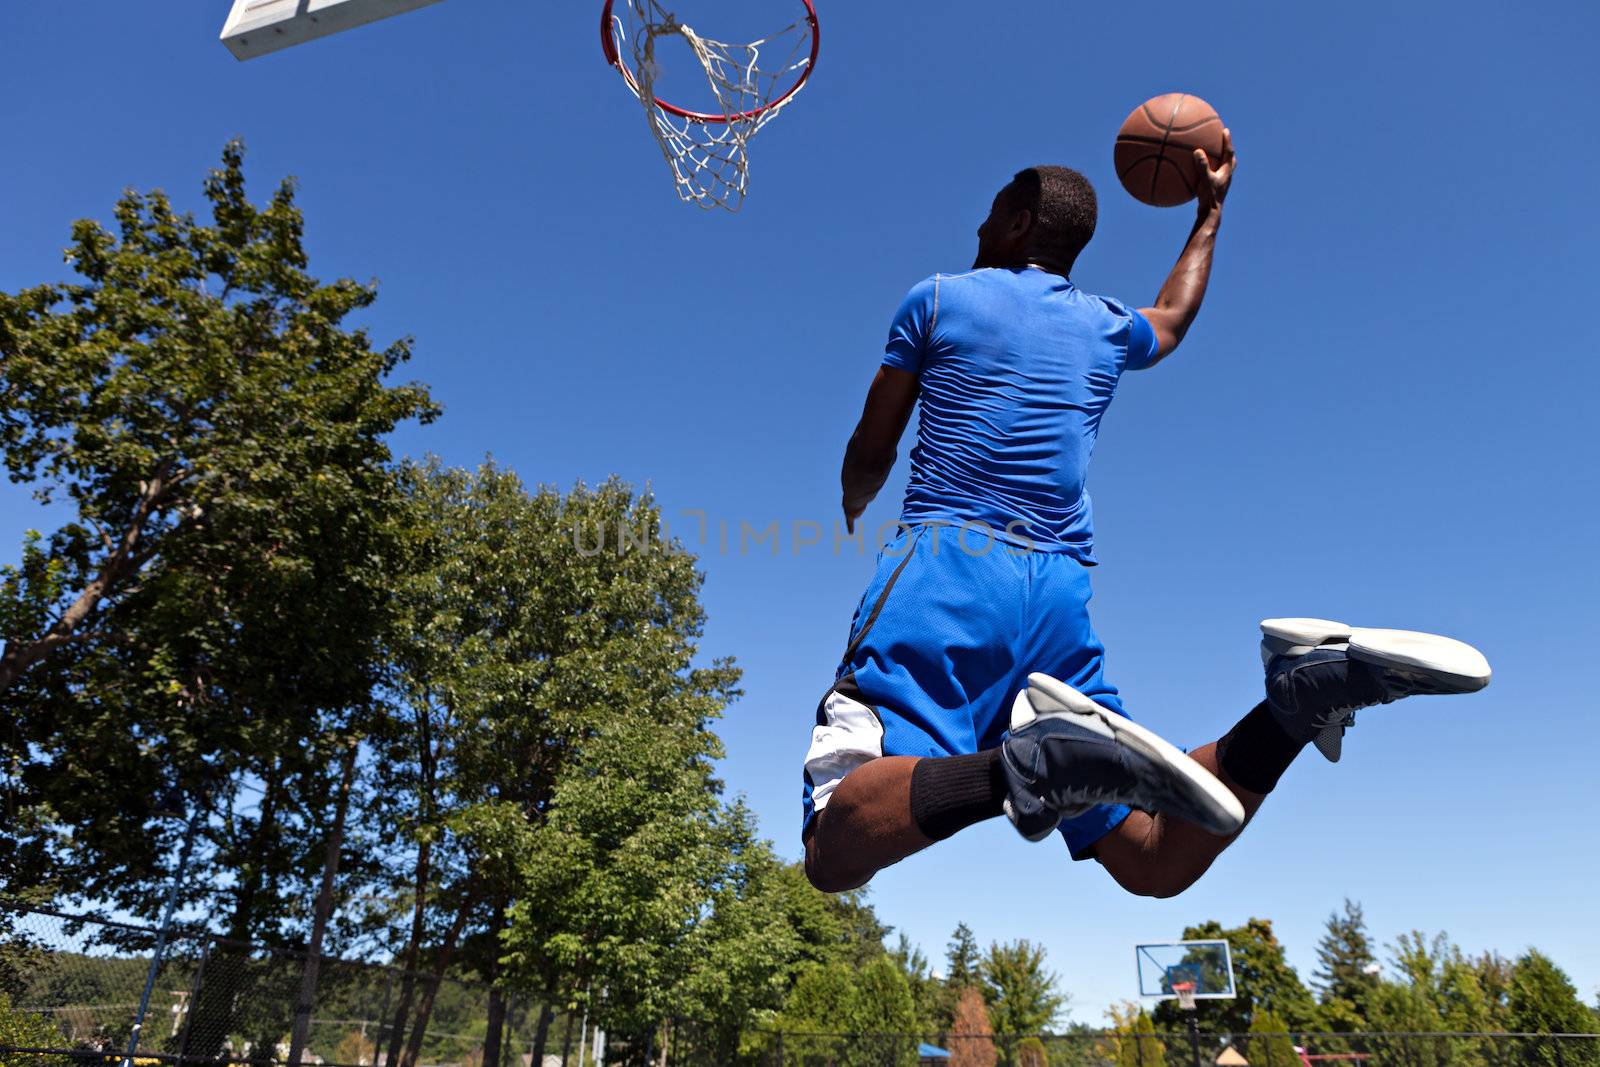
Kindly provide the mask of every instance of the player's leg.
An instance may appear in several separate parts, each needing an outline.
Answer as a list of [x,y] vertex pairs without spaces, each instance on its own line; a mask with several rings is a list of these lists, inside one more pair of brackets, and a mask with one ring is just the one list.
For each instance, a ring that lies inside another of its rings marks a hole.
[[1002,813],[1007,786],[997,750],[979,752],[972,708],[1004,708],[1015,671],[1016,604],[1025,576],[1014,560],[972,558],[934,528],[923,528],[887,547],[852,625],[851,639],[835,682],[820,704],[805,765],[805,821],[803,831],[808,877],[821,889],[837,892],[864,884],[879,870],[974,823]]
[[1006,793],[1003,775],[999,772],[998,749],[982,753],[943,757],[890,756],[874,759],[854,769],[839,783],[825,809],[819,812],[804,838],[808,878],[821,890],[838,892],[863,886],[875,873],[967,827],[1001,814]]
[[[1253,815],[1298,754],[1311,742],[1331,762],[1340,759],[1343,732],[1354,723],[1355,710],[1415,695],[1469,693],[1487,686],[1491,670],[1482,655],[1468,645],[1436,635],[1405,631],[1353,628],[1325,620],[1283,619],[1262,623],[1268,700],[1256,706],[1222,739],[1189,754],[1229,787],[1249,815]],[[1172,896],[1194,883],[1237,835],[1217,836],[1167,815],[1136,812],[1095,845],[1094,855],[1123,887],[1143,895]]]
[[[1089,852],[1123,888],[1140,896],[1174,897],[1196,882],[1243,829],[1227,835],[1216,835],[1191,822],[1162,814],[1133,810],[1126,819],[1092,845]],[[1255,815],[1271,787],[1259,791],[1248,789],[1236,782],[1218,759],[1218,743],[1212,743],[1188,753],[1193,760],[1216,776],[1231,792],[1245,811],[1245,824]],[[1293,754],[1277,760],[1285,770]],[[1292,745],[1295,754],[1304,746]],[[1256,769],[1263,770],[1266,764],[1257,764]]]

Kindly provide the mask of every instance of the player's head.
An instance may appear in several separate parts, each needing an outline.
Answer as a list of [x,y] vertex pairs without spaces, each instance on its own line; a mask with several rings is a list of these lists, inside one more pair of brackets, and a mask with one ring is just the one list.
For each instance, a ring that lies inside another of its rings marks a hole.
[[979,247],[975,267],[1015,267],[1034,264],[1065,275],[1069,272],[1078,255],[1093,236],[1097,218],[1097,199],[1092,185],[1082,174],[1069,168],[1057,166],[1035,166],[1020,171],[995,197],[989,216],[978,229]]

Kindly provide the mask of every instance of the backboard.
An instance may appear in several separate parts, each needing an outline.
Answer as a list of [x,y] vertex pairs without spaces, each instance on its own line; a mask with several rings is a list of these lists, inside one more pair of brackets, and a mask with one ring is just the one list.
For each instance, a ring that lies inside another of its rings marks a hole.
[[235,0],[220,39],[238,59],[245,60],[427,6],[439,0]]
[[1230,999],[1236,996],[1230,948],[1227,941],[1218,939],[1143,943],[1136,945],[1136,960],[1140,996],[1144,998],[1176,999],[1173,983],[1193,982],[1195,999]]

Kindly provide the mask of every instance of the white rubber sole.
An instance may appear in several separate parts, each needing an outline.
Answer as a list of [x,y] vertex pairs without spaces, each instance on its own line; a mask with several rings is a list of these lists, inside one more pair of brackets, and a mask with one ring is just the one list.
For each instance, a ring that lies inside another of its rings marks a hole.
[[1028,689],[1019,695],[1013,706],[1011,725],[1013,731],[1041,714],[1066,713],[1090,716],[1118,742],[1136,750],[1170,770],[1195,806],[1208,816],[1203,828],[1222,837],[1238,832],[1245,819],[1245,813],[1238,799],[1212,774],[1176,747],[1150,730],[1100,705],[1067,684],[1045,674],[1033,673],[1028,676]]
[[1317,647],[1346,647],[1351,658],[1378,666],[1424,673],[1451,691],[1467,693],[1484,689],[1493,674],[1484,655],[1466,643],[1439,635],[1405,630],[1354,627],[1330,620],[1299,618],[1267,619],[1261,623],[1264,656],[1301,653]]

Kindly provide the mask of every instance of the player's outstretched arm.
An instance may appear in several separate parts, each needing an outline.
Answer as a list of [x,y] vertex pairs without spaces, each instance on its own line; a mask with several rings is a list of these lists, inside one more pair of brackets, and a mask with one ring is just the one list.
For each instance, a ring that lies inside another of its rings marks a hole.
[[1204,179],[1200,182],[1197,220],[1180,257],[1158,294],[1154,307],[1139,309],[1152,326],[1158,345],[1156,357],[1148,366],[1167,356],[1179,345],[1198,313],[1208,285],[1217,231],[1220,226],[1223,205],[1237,162],[1229,131],[1224,130],[1223,158],[1216,169],[1211,169],[1204,150],[1196,149],[1196,161]]
[[862,416],[848,443],[841,473],[843,496],[842,504],[848,531],[853,533],[855,520],[862,514],[886,481],[896,459],[898,444],[913,411],[919,390],[919,379],[915,373],[882,365],[877,371],[868,393]]

